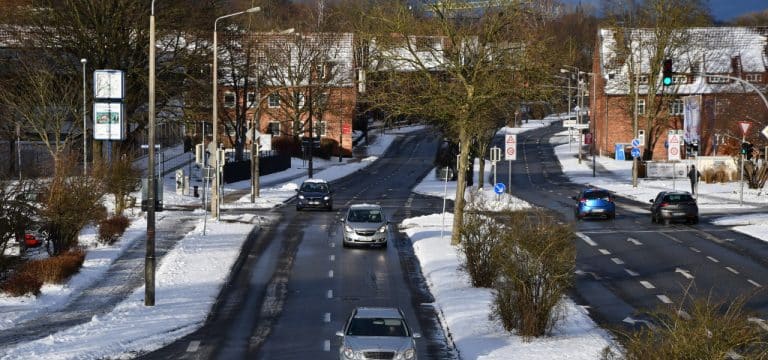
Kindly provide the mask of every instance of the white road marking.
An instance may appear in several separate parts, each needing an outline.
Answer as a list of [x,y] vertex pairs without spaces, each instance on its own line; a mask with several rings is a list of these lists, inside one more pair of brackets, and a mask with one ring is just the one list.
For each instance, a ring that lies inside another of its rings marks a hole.
[[330,350],[330,344],[331,346],[330,340],[325,340],[324,342],[323,349],[325,352],[329,352]]
[[697,253],[699,253],[702,251],[694,247],[689,247],[689,249]]
[[201,342],[197,340],[190,342],[186,351],[187,352],[196,352],[199,348]]
[[625,271],[631,276],[635,277],[639,276],[639,273],[633,271],[629,269],[625,268]]
[[618,258],[611,258],[612,261],[616,264],[621,265],[625,263],[620,259]]
[[748,279],[748,282],[754,286],[757,287],[762,287],[762,285],[758,283],[751,279]]
[[738,271],[730,267],[726,266],[725,268],[729,271],[733,273],[738,275],[739,273]]
[[324,316],[324,321],[325,323],[329,323],[331,320],[331,313],[325,313]]
[[335,242],[331,242],[330,245],[331,248],[335,248],[336,245]]
[[330,254],[329,259],[331,262],[335,261],[335,255],[331,255]]
[[630,238],[627,239],[627,241],[633,243],[633,244],[638,246],[643,245],[642,242],[639,241],[635,239],[630,237]]
[[332,299],[333,297],[333,292],[332,290],[328,290],[327,293],[327,297],[328,299]]
[[328,275],[329,278],[333,278],[334,274],[334,271],[333,270],[329,270]]
[[679,273],[688,279],[692,279],[695,277],[687,270],[685,270],[680,268],[676,268],[674,272]]
[[662,302],[666,304],[670,304],[673,302],[665,295],[657,295],[657,298]]
[[719,259],[718,261],[717,259],[710,256],[707,256],[707,260],[708,259],[713,262],[718,263],[719,263]]
[[609,251],[605,249],[599,249],[598,251],[604,255],[609,255],[611,254],[610,251]]
[[582,239],[585,242],[591,246],[597,246],[597,243],[595,242],[590,238],[584,234],[579,232],[576,232],[576,235]]
[[653,289],[656,287],[653,284],[647,281],[640,281],[640,284],[647,289]]

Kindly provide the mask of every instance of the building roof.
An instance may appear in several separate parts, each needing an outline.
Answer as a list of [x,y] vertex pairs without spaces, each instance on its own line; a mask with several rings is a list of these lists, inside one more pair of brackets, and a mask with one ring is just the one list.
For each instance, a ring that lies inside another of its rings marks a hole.
[[[693,75],[692,82],[672,86],[677,94],[692,94],[734,92],[743,92],[743,86],[736,82],[717,84],[709,84],[701,74],[724,75],[744,78],[745,74],[758,73],[768,76],[768,27],[704,27],[684,29],[673,33],[673,37],[681,44],[667,50],[667,58],[673,59],[673,71],[677,74]],[[611,95],[628,93],[630,61],[634,61],[638,69],[637,74],[648,74],[651,68],[648,60],[656,50],[655,33],[654,29],[622,29],[623,34],[619,34],[616,29],[600,29],[598,33],[599,69],[607,81],[606,92]],[[630,50],[626,56],[622,57],[619,41],[623,41]],[[640,85],[640,93],[644,92],[644,87]],[[764,85],[754,84],[760,88]]]

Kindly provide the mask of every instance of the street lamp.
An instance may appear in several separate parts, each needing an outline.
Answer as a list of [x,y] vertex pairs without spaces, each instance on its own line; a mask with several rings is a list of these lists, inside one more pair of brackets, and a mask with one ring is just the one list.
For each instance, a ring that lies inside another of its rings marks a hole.
[[148,168],[147,191],[147,224],[145,266],[145,306],[155,306],[155,200],[156,196],[155,179],[155,82],[155,33],[154,0],[151,5],[150,28],[149,61],[148,119]]
[[86,67],[87,59],[83,58],[81,60],[82,67],[83,85],[83,176],[87,176],[87,126],[86,99],[87,95],[86,90]]
[[211,216],[217,219],[219,218],[219,204],[220,200],[219,187],[220,180],[218,146],[217,142],[218,138],[217,103],[218,99],[217,92],[217,59],[218,55],[217,50],[217,24],[219,20],[230,17],[247,13],[252,13],[260,11],[260,7],[253,7],[243,11],[233,13],[216,18],[214,22],[213,43],[212,94],[212,114],[213,130],[212,147],[214,151],[213,156],[213,166],[215,175],[213,180],[211,202]]

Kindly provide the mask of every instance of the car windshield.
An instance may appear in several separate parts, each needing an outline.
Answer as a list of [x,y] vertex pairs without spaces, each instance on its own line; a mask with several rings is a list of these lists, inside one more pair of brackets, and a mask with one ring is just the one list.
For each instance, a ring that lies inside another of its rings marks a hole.
[[607,192],[603,191],[588,191],[590,192],[585,192],[583,197],[586,199],[594,200],[595,199],[609,199],[611,195]]
[[382,213],[378,210],[371,210],[367,209],[365,210],[354,210],[350,211],[349,215],[347,220],[351,222],[359,222],[382,223]]
[[393,318],[354,318],[351,322],[347,331],[346,335],[353,336],[384,336],[403,337],[408,336],[405,325],[401,319]]
[[676,203],[689,202],[693,202],[695,201],[691,195],[689,194],[672,194],[665,196],[663,201],[665,202]]
[[306,192],[326,192],[328,191],[328,187],[326,184],[322,183],[304,183],[301,188],[301,191]]

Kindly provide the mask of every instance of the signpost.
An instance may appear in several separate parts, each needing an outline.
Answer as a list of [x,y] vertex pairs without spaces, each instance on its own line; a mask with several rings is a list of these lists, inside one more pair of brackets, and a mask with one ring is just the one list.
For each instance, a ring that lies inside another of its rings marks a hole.
[[[745,154],[741,153],[740,174],[740,179],[741,183],[740,192],[740,201],[739,203],[741,207],[743,204],[744,179],[744,170]],[[746,142],[746,135],[752,123],[745,121],[739,121],[738,124],[742,133],[742,144]],[[768,127],[763,130],[764,136],[766,130]]]
[[511,162],[517,159],[517,139],[516,134],[506,134],[505,137],[505,158],[508,162],[508,184],[510,184],[511,189]]
[[501,157],[501,148],[495,146],[490,149],[490,157],[493,168],[494,183],[498,182],[497,181],[497,162],[500,161]]

